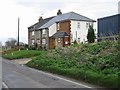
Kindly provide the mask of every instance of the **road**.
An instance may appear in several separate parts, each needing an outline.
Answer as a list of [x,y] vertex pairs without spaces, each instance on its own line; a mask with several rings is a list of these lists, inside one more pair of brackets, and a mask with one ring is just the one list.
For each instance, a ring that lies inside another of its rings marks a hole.
[[[91,90],[92,86],[84,83],[84,84],[80,82],[60,76],[54,74],[48,73],[38,70],[27,67],[28,66],[18,64],[2,58],[2,79],[3,87],[14,88],[87,88],[84,90]],[[87,89],[88,88],[90,89]]]

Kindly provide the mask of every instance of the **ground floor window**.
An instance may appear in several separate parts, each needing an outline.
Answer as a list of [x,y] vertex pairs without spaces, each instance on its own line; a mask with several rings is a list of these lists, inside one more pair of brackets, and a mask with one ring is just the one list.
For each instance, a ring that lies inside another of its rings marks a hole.
[[42,44],[46,44],[46,39],[42,39]]
[[36,40],[32,40],[32,45],[34,45],[35,41]]

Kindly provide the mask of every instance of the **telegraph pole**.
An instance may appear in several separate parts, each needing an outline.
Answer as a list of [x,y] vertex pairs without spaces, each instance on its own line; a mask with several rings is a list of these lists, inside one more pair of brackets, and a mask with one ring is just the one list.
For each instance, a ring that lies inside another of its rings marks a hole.
[[19,50],[19,23],[20,25],[19,21],[20,21],[18,16],[18,41],[17,39],[18,43],[17,44]]

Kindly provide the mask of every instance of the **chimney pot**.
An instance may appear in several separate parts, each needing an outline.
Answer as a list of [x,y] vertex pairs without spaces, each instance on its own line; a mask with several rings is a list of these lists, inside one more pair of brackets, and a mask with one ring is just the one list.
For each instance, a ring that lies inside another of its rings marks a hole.
[[57,15],[61,15],[62,13],[60,9],[59,9],[57,13]]
[[39,18],[39,22],[41,22],[43,19],[41,15]]

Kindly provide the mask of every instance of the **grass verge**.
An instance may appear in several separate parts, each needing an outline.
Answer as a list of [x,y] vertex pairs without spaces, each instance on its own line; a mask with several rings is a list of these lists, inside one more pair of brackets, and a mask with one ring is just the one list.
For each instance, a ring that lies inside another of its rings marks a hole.
[[3,55],[3,57],[11,60],[15,59],[28,58],[34,57],[39,55],[43,52],[42,51],[30,50],[22,50],[18,51],[14,51]]

